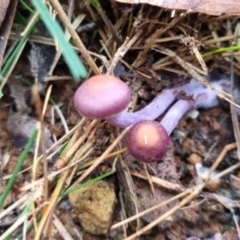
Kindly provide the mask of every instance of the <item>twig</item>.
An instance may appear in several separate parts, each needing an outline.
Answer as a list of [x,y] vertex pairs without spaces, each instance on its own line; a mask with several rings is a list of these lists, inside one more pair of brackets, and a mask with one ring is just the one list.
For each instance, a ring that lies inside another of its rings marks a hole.
[[148,209],[137,214],[118,223],[113,225],[111,228],[111,230],[115,229],[119,227],[143,216],[146,214],[151,212],[175,200],[185,196],[186,195],[190,193],[191,189],[187,189],[187,190],[161,203]]
[[[173,190],[179,192],[183,192],[181,191],[187,190],[185,188],[178,184],[175,184],[168,181],[163,180],[159,178],[149,175],[150,179],[151,177],[152,182],[162,187]],[[130,173],[134,176],[139,177],[139,178],[147,180],[149,178],[137,172],[131,171]]]
[[127,132],[128,132],[129,128],[125,128],[124,132],[123,130],[122,132],[114,141],[103,153],[93,164],[94,165],[90,165],[92,166],[88,168],[78,180],[75,184],[75,185],[80,183],[95,169],[105,158],[112,150],[124,136]]
[[191,193],[178,204],[174,207],[168,211],[164,214],[162,215],[157,219],[153,221],[145,227],[141,229],[134,234],[124,239],[125,240],[130,240],[134,239],[139,236],[151,229],[162,221],[170,216],[179,209],[188,203],[195,197],[199,194],[205,185],[206,184],[202,184],[197,186],[196,186]]
[[79,50],[82,54],[82,56],[88,64],[95,74],[101,74],[101,73],[97,66],[90,55],[85,47],[85,46],[72,26],[70,21],[67,16],[58,0],[50,0],[51,3],[54,8],[58,13],[60,18],[68,31],[73,39],[76,45],[79,49]]
[[115,55],[107,72],[107,74],[112,74],[113,71],[116,65],[121,58],[123,58],[126,53],[136,41],[140,36],[142,34],[142,30],[139,30],[130,41],[128,36],[124,42],[121,47],[119,47]]

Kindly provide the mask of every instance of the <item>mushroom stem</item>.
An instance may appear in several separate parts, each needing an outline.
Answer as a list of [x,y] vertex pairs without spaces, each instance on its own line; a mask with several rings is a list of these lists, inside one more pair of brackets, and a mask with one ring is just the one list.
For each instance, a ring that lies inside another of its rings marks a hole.
[[154,98],[154,100],[145,107],[142,109],[136,112],[131,112],[123,111],[106,119],[110,124],[123,128],[133,125],[138,122],[144,120],[154,120],[166,111],[167,108],[173,103],[176,98],[176,97],[180,90],[168,89],[166,90],[165,90],[160,94]]
[[[217,106],[219,102],[217,95],[213,90],[206,88],[200,85],[200,86],[190,93],[189,99],[187,100],[180,99],[171,107],[161,121],[162,126],[166,129],[166,130],[169,136],[176,127],[183,116],[189,111],[194,108],[209,108]],[[213,81],[212,86],[218,90],[222,90],[224,88],[229,87],[230,83],[229,81],[223,80],[219,80],[221,81],[214,82]]]
[[[166,154],[168,147],[169,136],[178,124],[180,120],[187,112],[193,108],[201,107],[208,108],[216,106],[219,102],[217,96],[215,92],[198,84],[194,79],[189,84],[182,87],[181,90],[184,89],[188,95],[187,96],[186,100],[180,99],[174,104],[170,108],[162,119],[160,123],[152,120],[144,120],[136,122],[129,131],[126,137],[126,144],[129,152],[132,156],[141,161],[148,163],[160,161],[162,157]],[[223,80],[216,82],[212,83],[213,87],[220,90],[229,86],[229,81]],[[179,90],[170,90],[173,92],[178,92]],[[145,117],[149,117],[149,115]]]
[[[160,123],[164,127],[168,134],[169,136],[178,124],[182,117],[190,110],[195,106],[196,102],[195,100],[178,100],[169,110],[163,118]],[[205,95],[204,93],[203,95]]]
[[[144,120],[154,120],[164,113],[168,108],[176,99],[180,94],[180,92],[184,92],[188,98],[193,100],[183,101],[179,101],[176,106],[172,109],[176,114],[178,110],[179,119],[175,121],[177,123],[187,111],[194,107],[199,107],[208,108],[213,107],[219,104],[218,100],[217,95],[213,90],[206,88],[200,84],[193,78],[188,84],[175,88],[163,90],[152,102],[142,109],[136,112],[130,113],[132,112],[123,111],[110,117],[106,119],[110,124],[123,128],[128,127],[137,123]],[[217,81],[212,83],[212,86],[218,90],[221,90],[227,87],[229,87],[230,83],[228,79]],[[194,100],[198,96],[202,95],[202,97],[197,101]],[[202,94],[207,94],[204,98]],[[169,128],[170,133],[172,132],[171,128]],[[170,111],[167,116],[171,115]],[[167,119],[170,118],[172,123],[171,117],[167,117]]]

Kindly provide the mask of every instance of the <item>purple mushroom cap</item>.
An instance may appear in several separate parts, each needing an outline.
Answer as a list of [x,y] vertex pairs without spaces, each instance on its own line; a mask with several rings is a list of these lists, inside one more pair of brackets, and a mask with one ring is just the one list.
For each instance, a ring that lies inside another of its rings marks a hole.
[[86,81],[79,87],[75,93],[74,98],[74,103],[77,110],[81,115],[89,118],[96,119],[101,119],[109,117],[114,115],[122,111],[127,107],[131,100],[131,91],[127,84],[122,81],[118,78],[108,75],[97,75],[90,78]]
[[140,161],[148,163],[160,161],[162,157],[166,154],[168,148],[169,142],[169,138],[168,134],[163,126],[159,123],[155,121],[144,120],[133,125],[127,134],[126,138],[126,142],[129,153],[134,157]]

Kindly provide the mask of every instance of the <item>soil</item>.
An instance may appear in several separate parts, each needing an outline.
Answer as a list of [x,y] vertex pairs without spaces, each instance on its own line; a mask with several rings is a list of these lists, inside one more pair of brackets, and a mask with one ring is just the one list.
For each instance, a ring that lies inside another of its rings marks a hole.
[[[37,214],[31,213],[28,217],[29,223],[38,215],[44,217],[44,205],[52,202],[57,188],[66,174],[60,189],[66,190],[83,182],[96,179],[107,173],[107,177],[76,191],[76,195],[72,194],[62,196],[59,191],[57,200],[53,205],[43,232],[43,239],[82,239],[87,240],[114,239],[125,239],[138,231],[138,236],[131,239],[181,240],[188,239],[235,240],[239,239],[237,232],[239,208],[240,181],[239,160],[236,148],[240,142],[233,127],[229,103],[224,100],[215,108],[194,110],[183,118],[171,135],[169,148],[166,156],[157,163],[145,164],[135,159],[125,150],[124,137],[112,151],[115,155],[109,156],[82,180],[80,179],[88,170],[94,160],[101,156],[123,131],[103,121],[94,121],[87,119],[74,132],[72,139],[81,142],[72,154],[70,146],[63,155],[62,150],[68,143],[69,138],[61,118],[50,101],[46,106],[44,117],[40,117],[47,91],[51,85],[51,98],[57,105],[63,115],[68,129],[73,129],[83,119],[77,112],[73,103],[74,92],[80,84],[68,79],[70,73],[64,61],[59,61],[52,76],[67,76],[65,80],[47,81],[49,67],[53,62],[55,50],[37,45],[30,40],[2,91],[4,95],[0,100],[0,194],[4,193],[7,182],[17,165],[24,148],[36,127],[41,123],[42,136],[38,152],[35,142],[25,160],[10,192],[4,203],[0,214],[17,201],[24,198],[28,193],[28,198],[0,219],[0,234],[4,234],[7,229],[12,226],[23,209],[25,203],[30,201]],[[116,58],[116,67],[113,73],[127,83],[133,91],[133,99],[127,111],[136,111],[147,105],[158,94],[163,90],[185,84],[193,77],[178,61],[162,52],[153,51],[162,47],[172,50],[183,60],[192,71],[203,73],[202,67],[197,61],[193,50],[197,50],[199,54],[223,46],[208,42],[216,32],[219,37],[227,35],[227,23],[231,32],[237,29],[237,17],[232,16],[220,17],[196,13],[181,16],[182,11],[176,11],[175,18],[171,18],[172,11],[154,6],[120,4],[114,1],[99,1],[108,19],[116,28],[119,36],[111,35],[101,12],[89,4],[76,3],[73,17],[85,12],[86,16],[82,25],[90,23],[97,18],[93,28],[86,28],[78,33],[88,51],[99,55],[90,54],[103,73],[107,71],[111,60],[127,37],[133,39],[137,31],[134,26],[138,27],[143,32],[129,50],[124,49],[125,56]],[[230,73],[229,55],[212,55],[203,59],[209,72],[214,68],[222,76]],[[121,222],[162,203],[162,206],[118,227]],[[33,70],[33,51],[38,51],[45,61],[39,61],[38,66]],[[207,182],[207,176],[211,168],[220,158],[213,175],[223,174],[217,178]],[[23,224],[12,232],[12,240],[22,232]],[[34,239],[38,227],[26,234],[26,239]],[[239,75],[238,57],[235,56],[235,75]],[[194,37],[182,44],[183,34]],[[37,27],[41,36],[46,36],[46,30]],[[60,145],[55,147],[54,143],[65,136]],[[50,176],[47,182],[48,189],[43,183],[46,175]],[[180,98],[188,101],[191,96],[185,95]],[[197,46],[197,41],[205,43],[202,47]],[[68,2],[62,1],[63,6],[68,8]],[[205,184],[201,190],[196,190],[201,184]],[[77,167],[73,166],[67,169],[75,161]],[[87,64],[90,75],[94,75]],[[9,47],[14,41],[9,39]],[[175,197],[185,192],[185,196]],[[160,220],[151,227],[156,219]],[[65,236],[60,229],[66,230]],[[192,199],[185,200],[192,194]],[[152,38],[154,43],[148,45]],[[141,232],[146,226],[150,228]],[[161,121],[162,115],[156,120]],[[33,187],[35,181],[38,185]]]

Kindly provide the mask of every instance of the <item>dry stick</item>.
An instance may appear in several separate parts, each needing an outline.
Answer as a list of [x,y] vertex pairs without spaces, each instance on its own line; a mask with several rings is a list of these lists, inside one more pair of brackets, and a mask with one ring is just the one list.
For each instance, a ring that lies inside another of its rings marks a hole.
[[[49,174],[48,176],[48,180],[51,181],[55,178],[54,177],[60,174],[66,170],[75,166],[82,161],[88,156],[91,151],[90,149],[85,155],[75,162],[70,164],[67,166],[57,171],[55,171]],[[22,192],[27,191],[33,187],[33,186],[40,185],[43,181],[43,179],[39,179],[33,183],[31,183],[27,185],[20,188],[21,193]],[[122,149],[111,153],[106,156],[105,160],[109,158],[113,157],[122,153],[126,151],[126,149]],[[88,166],[93,164],[94,160],[90,162],[88,162],[83,166]],[[0,215],[1,217],[1,213]]]
[[[81,127],[79,126],[82,126],[86,120],[86,118],[82,118],[80,122],[67,133],[62,137],[47,150],[47,154],[48,153],[54,148],[63,142],[69,137],[79,128]],[[42,156],[40,156],[39,159],[40,161],[42,158]]]
[[[50,147],[47,151],[48,154],[54,147],[55,147],[60,144],[64,141],[76,131],[76,129],[78,129],[86,120],[84,117],[79,123],[66,134]],[[3,180],[7,180],[7,179],[11,178],[12,175],[10,174],[11,175],[7,175],[3,177]],[[41,155],[38,159],[39,162],[42,158],[42,157]],[[30,167],[26,169],[27,170],[31,169],[31,167]],[[126,151],[126,149],[122,149],[122,151]],[[23,171],[21,171],[22,174],[25,170]],[[110,157],[112,156],[108,156],[106,157]],[[58,174],[60,172],[59,170]],[[35,185],[37,184],[32,184]]]
[[[64,172],[60,179],[51,196],[49,203],[45,209],[41,220],[38,226],[38,231],[37,229],[36,235],[34,239],[37,240],[39,239],[45,224],[48,218],[50,213],[51,213],[53,208],[55,207],[58,197],[63,185],[66,178],[67,177],[70,170],[66,170],[68,171]],[[91,130],[94,126],[96,122],[96,120],[94,120],[88,127],[85,131],[85,138],[81,138],[81,141],[83,142]],[[75,142],[70,150],[66,153],[66,157],[68,158],[72,155],[69,154],[73,154],[77,147]],[[76,141],[79,145],[78,146],[82,143],[80,141]]]
[[81,52],[82,56],[88,64],[95,74],[101,74],[101,73],[97,66],[88,52],[83,43],[76,32],[72,26],[70,21],[67,16],[58,0],[50,0],[50,1],[52,5],[59,15],[59,17],[70,34],[79,50]]
[[[192,191],[192,189],[187,189],[187,190],[164,202],[148,209],[127,219],[112,226],[111,229],[115,229],[123,225],[143,216],[148,213],[157,209],[161,207],[162,205],[167,204],[174,200],[184,196]],[[239,167],[240,167],[240,162],[236,164],[223,171],[222,172],[217,174],[212,178],[210,180],[218,179],[219,178],[225,175]],[[236,148],[236,144],[234,142],[230,147],[225,147],[222,151],[217,159],[223,159],[223,158],[229,150]],[[134,173],[133,175],[139,176],[138,175],[138,174]],[[235,148],[234,145],[234,143],[235,144]],[[217,161],[216,159],[215,163]],[[130,173],[132,174],[132,172]]]
[[[165,188],[180,192],[185,191],[183,190],[187,190],[185,188],[178,184],[175,184],[164,180],[150,175],[149,176],[151,178],[152,182]],[[146,176],[139,173],[138,172],[130,171],[131,175],[138,177],[145,180],[148,180],[148,177],[146,177]]]
[[183,197],[191,192],[191,189],[187,189],[187,190],[161,203],[150,208],[137,214],[122,221],[118,223],[113,225],[111,228],[111,230],[115,229],[119,227],[143,216],[148,213],[153,211],[163,206],[164,205],[171,203],[171,202],[180,198]]
[[[38,240],[41,234],[41,232],[47,232],[47,228],[46,230],[47,224],[45,223],[50,222],[50,218],[51,218],[54,211],[56,205],[58,201],[59,195],[60,192],[67,177],[69,173],[70,169],[66,170],[68,171],[65,171],[59,180],[57,185],[54,190],[54,191],[51,196],[49,203],[45,209],[41,220],[36,233],[35,240]],[[88,149],[84,148],[85,151],[88,151],[86,150]],[[84,152],[83,153],[84,155]]]
[[233,143],[225,145],[224,149],[221,152],[217,158],[214,162],[210,169],[207,179],[209,179],[211,175],[212,172],[216,169],[219,164],[223,159],[227,152],[236,148],[237,146],[236,142],[234,143]]
[[240,162],[238,163],[234,165],[233,165],[225,170],[213,176],[211,179],[212,180],[218,179],[227,174],[240,167]]
[[170,29],[176,24],[183,18],[185,17],[185,15],[181,15],[183,16],[176,17],[163,29],[158,29],[153,35],[152,33],[152,37],[148,43],[144,46],[143,51],[140,51],[140,53],[137,57],[133,64],[133,66],[138,67],[144,63],[146,59],[146,56],[147,54],[154,44],[156,40],[156,39],[160,39],[162,35]]
[[[88,157],[92,150],[91,148],[90,150],[85,153],[80,159],[72,164],[72,163],[67,165],[67,166],[57,171],[51,172],[48,176],[48,180],[51,181],[58,175],[62,174],[65,171],[75,166],[82,161]],[[44,179],[42,178],[34,182],[20,188],[20,191],[23,192],[27,191],[34,186],[41,185]],[[89,148],[91,147],[89,143],[89,146],[86,144],[85,144],[83,149],[85,150],[86,147]]]
[[[44,120],[44,116],[46,112],[47,105],[49,100],[52,88],[52,85],[48,88],[44,103],[44,106],[42,107],[41,99],[40,98],[38,88],[36,84],[32,86],[32,93],[34,100],[35,106],[37,111],[40,124],[40,128],[39,135],[42,147],[43,155],[44,172],[44,176],[45,182],[44,186],[45,193],[44,191],[45,200],[46,202],[48,191],[47,183],[48,184],[47,178],[47,174],[48,168],[46,159],[47,157],[46,151],[45,134]],[[37,158],[39,147],[39,145],[38,145],[35,150],[34,160],[33,175],[33,180],[36,180],[36,176],[37,166],[38,163]]]
[[95,6],[99,14],[102,18],[102,19],[106,25],[109,29],[109,30],[112,35],[118,46],[121,44],[120,38],[119,38],[116,30],[112,24],[109,20],[101,6],[99,2],[97,1],[95,2],[97,2],[96,6]]
[[80,183],[95,169],[105,158],[113,149],[124,136],[128,131],[129,129],[129,127],[128,127],[124,129],[124,130],[114,141],[104,152],[93,164],[93,165],[86,170],[83,174],[75,183],[75,185],[79,184]]
[[[9,239],[9,235],[20,226],[32,216],[33,212],[29,212],[31,213],[27,213],[23,215],[20,215],[16,221],[0,236],[0,240],[4,240]],[[35,210],[35,213],[39,211],[39,208]]]
[[94,128],[95,124],[99,121],[97,120],[93,120],[89,125],[82,135],[79,138],[71,147],[67,152],[65,156],[65,157],[69,159],[74,153],[82,142],[87,138],[93,128]]
[[65,226],[62,222],[55,213],[54,215],[53,213],[53,218],[52,222],[58,232],[62,237],[63,239],[74,240],[68,231]]
[[[13,203],[6,209],[0,213],[0,219],[1,219],[5,218],[3,217],[9,214],[11,214],[11,213],[14,209],[18,207],[19,210],[20,208],[25,206],[26,201],[30,194],[28,192],[27,194],[23,196],[18,200]],[[24,201],[25,203],[23,203]],[[22,205],[20,204],[24,204]],[[19,206],[21,205],[21,207]]]
[[[52,88],[52,85],[49,86],[45,99],[44,106],[42,106],[42,103],[40,98],[38,89],[37,84],[34,84],[32,88],[32,94],[35,106],[37,111],[40,124],[40,128],[38,132],[34,154],[33,166],[32,171],[32,180],[35,181],[37,176],[36,173],[39,162],[37,159],[39,148],[40,143],[42,148],[43,154],[43,159],[42,157],[43,163],[43,174],[44,179],[43,190],[44,201],[46,202],[48,197],[48,181],[47,176],[48,168],[46,148],[45,132],[44,121],[44,117],[46,110],[48,101],[49,101],[50,96]],[[37,223],[35,212],[35,205],[32,201],[31,209],[32,207],[33,213],[33,221],[36,229]],[[34,190],[33,188],[32,191]]]
[[240,106],[231,100],[231,99],[228,94],[222,91],[220,91],[216,89],[203,77],[194,70],[192,65],[186,62],[182,59],[179,57],[172,51],[168,49],[158,46],[158,49],[154,48],[154,50],[165,54],[171,57],[176,60],[177,63],[181,66],[194,78],[200,83],[206,87],[212,90],[220,97],[224,99],[235,106],[239,108],[240,108]]
[[[230,104],[231,116],[233,128],[234,135],[237,146],[237,154],[239,161],[240,159],[240,130],[239,126],[237,113],[236,108],[231,102]],[[233,55],[231,55],[231,93],[233,101],[235,101],[234,96],[234,78],[234,74]]]
[[147,164],[146,163],[142,163],[144,171],[146,175],[146,177],[145,177],[148,182],[148,183],[150,186],[152,194],[154,198],[156,197],[155,193],[155,189],[153,184],[153,180],[150,175],[147,168]]
[[[88,134],[88,140],[90,140],[91,144],[92,145],[94,146],[95,141],[92,140],[93,135],[95,135],[97,130],[99,127],[100,121],[97,121],[94,127],[91,132],[91,133]],[[65,183],[65,187],[68,187],[72,181],[73,178],[77,170],[78,166],[76,164],[72,169],[72,170],[68,178],[69,179],[66,179]],[[71,164],[75,162],[76,160],[77,162],[79,151],[76,150],[76,152],[74,158],[71,159]]]
[[176,211],[188,203],[195,197],[198,195],[205,185],[206,184],[201,184],[197,186],[196,186],[190,194],[185,198],[176,206],[169,210],[169,211],[162,215],[157,219],[153,221],[145,227],[141,229],[134,234],[124,239],[125,240],[129,240],[134,239],[139,236],[151,229],[162,221],[170,216]]
[[124,42],[121,47],[119,47],[113,59],[109,68],[108,69],[107,74],[112,74],[113,71],[116,66],[117,62],[118,64],[119,59],[123,58],[126,53],[136,41],[139,38],[143,31],[141,30],[139,30],[130,41],[128,36]]

